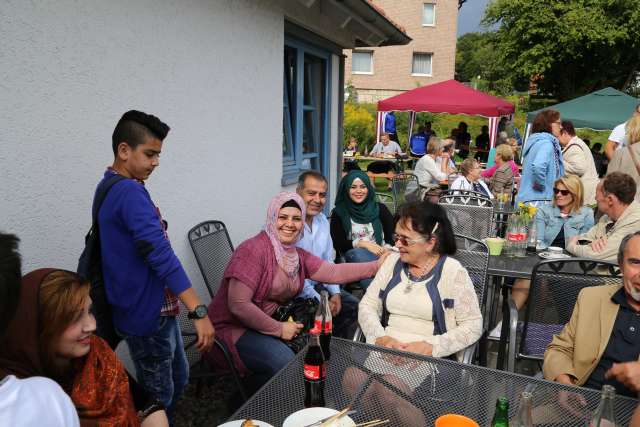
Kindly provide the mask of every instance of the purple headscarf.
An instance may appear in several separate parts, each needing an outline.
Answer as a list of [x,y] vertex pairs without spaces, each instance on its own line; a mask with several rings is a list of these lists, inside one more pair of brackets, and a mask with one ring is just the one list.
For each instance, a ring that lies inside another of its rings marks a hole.
[[296,251],[296,244],[302,236],[304,231],[304,226],[301,230],[295,241],[290,244],[283,244],[278,237],[277,224],[277,220],[279,212],[283,205],[289,201],[294,201],[301,208],[301,215],[304,223],[306,216],[306,208],[304,200],[296,193],[290,192],[281,192],[271,200],[269,205],[264,229],[268,236],[272,244],[278,265],[286,272],[288,276],[293,277],[298,273],[299,267],[299,257]]

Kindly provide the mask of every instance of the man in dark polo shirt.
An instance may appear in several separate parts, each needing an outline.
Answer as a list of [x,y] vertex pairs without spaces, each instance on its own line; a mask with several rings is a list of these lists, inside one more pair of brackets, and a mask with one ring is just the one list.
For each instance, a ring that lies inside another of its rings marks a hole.
[[623,286],[616,285],[598,286],[583,289],[579,295],[570,321],[559,334],[555,336],[545,352],[543,370],[545,378],[566,384],[578,385],[599,390],[605,384],[615,386],[617,394],[633,397],[638,397],[637,362],[640,355],[640,230],[623,238],[618,253],[618,261],[623,277]]

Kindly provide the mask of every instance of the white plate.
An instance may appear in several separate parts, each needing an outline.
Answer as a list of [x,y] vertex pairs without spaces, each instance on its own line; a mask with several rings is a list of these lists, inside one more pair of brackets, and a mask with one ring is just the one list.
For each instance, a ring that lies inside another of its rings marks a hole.
[[[332,408],[316,407],[312,408],[308,408],[295,412],[285,419],[282,427],[300,427],[308,425],[340,412]],[[351,427],[355,426],[355,422],[348,416],[344,416],[336,422],[332,423],[331,427]]]
[[[219,427],[240,427],[245,420],[246,422],[246,419],[242,419],[240,420],[236,420],[228,422],[225,423],[218,426]],[[252,418],[252,422],[256,425],[260,427],[273,427],[271,424],[261,421],[253,419]]]
[[571,256],[567,254],[562,253],[558,253],[545,251],[538,254],[541,258],[548,259],[564,259],[571,258]]

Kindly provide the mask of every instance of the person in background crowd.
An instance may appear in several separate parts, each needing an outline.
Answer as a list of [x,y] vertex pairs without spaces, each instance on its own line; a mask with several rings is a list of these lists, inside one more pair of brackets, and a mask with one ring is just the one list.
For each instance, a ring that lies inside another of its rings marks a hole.
[[501,145],[504,144],[509,144],[509,139],[508,134],[504,131],[502,131],[498,133],[496,143],[496,147]]
[[634,179],[637,186],[635,200],[640,200],[640,167],[640,114],[636,114],[626,123],[626,138],[627,144],[625,148],[616,151],[608,166],[607,173],[618,172],[626,173]]
[[[348,283],[367,277],[372,277],[386,257],[385,254],[377,261],[367,263],[331,264],[296,246],[304,230],[306,207],[301,197],[297,193],[282,192],[271,200],[267,213],[264,229],[237,247],[228,263],[219,289],[209,306],[208,314],[216,328],[218,337],[228,348],[234,364],[241,375],[252,373],[250,380],[256,390],[291,361],[295,352],[285,343],[292,340],[301,332],[304,325],[296,321],[278,321],[272,317],[280,305],[285,305],[303,290],[304,280],[309,278],[319,283]],[[204,356],[214,366],[226,367],[225,358],[217,346]]]
[[398,142],[398,138],[396,128],[396,121],[395,112],[391,111],[384,114],[384,132],[387,133],[392,141]]
[[[512,147],[508,144],[502,144],[496,147],[496,154],[502,145],[506,147],[501,149],[503,154],[508,152],[505,148],[509,148],[511,155],[511,159],[507,161],[507,163],[511,169],[514,176],[520,176],[520,170],[518,166],[513,159],[513,156],[515,156],[515,153]],[[496,172],[499,166],[495,164],[491,167],[483,170],[481,174],[483,178],[491,178]]]
[[[375,144],[370,154],[370,156],[383,158],[387,156],[401,155],[404,154],[397,142],[389,140],[389,134],[383,133],[381,136],[381,141]],[[376,173],[394,173],[398,171],[394,162],[381,160],[382,161],[375,161],[367,165],[367,172]]]
[[480,179],[481,173],[480,163],[477,160],[470,158],[464,160],[460,166],[461,171],[461,175],[451,184],[450,188],[453,190],[468,190],[477,192],[489,198],[495,198],[484,181]]
[[628,121],[640,115],[640,104],[638,104],[634,110],[631,116],[627,121],[620,124],[615,127],[612,131],[605,146],[604,153],[609,161],[612,159],[616,150],[621,149],[628,144],[627,135],[627,131],[626,129]]
[[[22,425],[29,426],[54,427],[79,427],[78,415],[71,400],[58,384],[48,378],[41,376],[24,377],[20,378],[7,372],[7,368],[0,355],[0,425],[9,427]],[[21,296],[21,259],[17,249],[19,240],[15,235],[0,233],[0,349],[7,349],[7,329],[12,322],[18,309]],[[26,330],[22,329],[18,335],[22,335]]]
[[557,138],[560,134],[561,127],[560,112],[550,109],[543,111],[536,115],[532,124],[530,137],[527,141],[523,154],[524,163],[520,187],[516,198],[516,202],[525,202],[533,200],[551,200],[553,196],[553,183],[564,174],[561,149]]
[[454,145],[455,147],[455,141],[447,138],[443,140],[443,154],[447,155],[449,156],[441,156],[436,158],[436,163],[439,168],[441,167],[443,162],[447,163],[449,169],[452,173],[456,171],[456,165],[453,159],[455,154]]
[[563,162],[566,174],[572,174],[578,176],[582,182],[584,190],[584,202],[587,206],[595,204],[595,189],[599,180],[594,160],[588,146],[577,136],[572,121],[561,121],[562,129],[560,132],[559,141],[562,148]]
[[[326,201],[328,186],[326,178],[321,174],[315,171],[306,171],[299,176],[296,190],[306,204],[306,215],[304,229],[297,246],[329,263],[333,263],[334,257],[333,243],[331,238],[329,222],[323,211]],[[302,298],[314,298],[319,301],[320,297],[318,292],[323,289],[330,293],[329,301],[333,322],[333,335],[344,338],[353,338],[354,326],[357,320],[357,313],[359,300],[347,292],[341,292],[340,286],[336,284],[319,283],[311,279],[305,279],[303,290],[298,296]]]
[[125,113],[117,124],[112,135],[113,165],[107,169],[99,186],[116,175],[126,178],[114,184],[107,195],[98,214],[100,234],[102,268],[107,299],[112,308],[114,326],[129,346],[141,386],[156,396],[165,407],[171,421],[174,407],[188,381],[188,366],[181,333],[176,317],[179,312],[178,298],[189,311],[197,336],[196,348],[204,352],[213,344],[214,330],[207,315],[207,308],[201,301],[171,246],[164,221],[144,184],[158,165],[164,139],[170,128],[156,117],[133,109]]
[[426,139],[427,143],[432,136],[437,136],[437,135],[436,131],[432,129],[432,122],[428,121],[424,123],[424,132]]
[[567,251],[576,256],[611,261],[615,261],[618,247],[621,241],[626,235],[640,230],[640,205],[634,199],[636,192],[636,184],[632,177],[619,171],[607,175],[598,185],[596,189],[596,200],[599,211],[604,214],[595,226],[586,233],[570,238],[566,247]]
[[413,134],[410,139],[409,146],[409,151],[412,156],[417,157],[422,157],[426,152],[426,146],[429,139],[425,131],[424,127],[421,127],[418,132]]
[[397,142],[390,140],[390,134],[382,133],[380,142],[376,143],[372,149],[369,155],[376,157],[383,157],[386,155],[393,155],[398,154],[402,155],[403,153],[401,148]]
[[511,194],[513,192],[514,182],[514,167],[518,171],[517,167],[513,162],[513,149],[507,145],[504,144],[496,148],[495,160],[495,165],[491,168],[493,173],[490,176],[488,170],[483,171],[481,174],[483,177],[486,171],[489,177],[484,179],[493,195],[503,193]]
[[[598,174],[599,178],[605,177],[607,170],[609,161],[605,155],[601,151],[603,146],[599,143],[595,143],[591,148],[591,151],[594,161]],[[585,139],[585,144],[587,141]]]
[[458,126],[458,131],[455,140],[456,141],[455,146],[459,151],[458,153],[464,160],[469,156],[469,152],[471,141],[471,136],[468,132],[468,126],[466,122],[460,122]]
[[487,162],[490,140],[489,130],[488,126],[484,125],[481,129],[481,133],[476,137],[475,142],[476,151],[475,158],[479,161],[483,162]]
[[352,151],[355,153],[359,152],[358,143],[357,139],[353,136],[349,136],[349,141],[346,148],[347,151]]
[[[91,311],[90,285],[75,273],[56,269],[40,269],[27,274],[22,280],[20,301],[16,315],[9,327],[7,338],[0,349],[0,370],[22,377],[45,376],[57,382],[71,398],[76,408],[82,426],[168,426],[168,421],[162,406],[151,393],[145,392],[129,381],[125,368],[106,342],[93,334],[96,328],[96,322]],[[135,401],[133,391],[137,392]]]
[[[413,173],[417,176],[419,186],[425,188],[438,187],[440,182],[448,179],[449,174],[453,173],[456,170],[451,168],[449,162],[451,154],[444,151],[445,141],[432,136],[427,146],[427,154],[418,161]],[[407,191],[409,193],[419,189],[408,186]],[[442,159],[439,166],[437,162],[438,159]]]
[[[377,259],[385,252],[385,244],[389,246],[393,245],[392,237],[394,224],[392,214],[384,204],[375,200],[375,190],[366,173],[357,171],[353,171],[343,177],[338,187],[334,209],[331,215],[330,228],[331,236],[337,257],[344,257],[347,263],[356,263],[370,261]],[[365,289],[372,280],[368,278],[360,281],[360,285]]]
[[636,281],[640,271],[640,232],[636,231],[624,237],[620,243],[617,252],[617,260],[622,276],[623,285],[611,285],[587,287],[580,291],[571,318],[559,334],[554,336],[544,355],[543,374],[546,379],[569,385],[575,385],[600,390],[604,384],[612,385],[619,395],[636,398],[640,389],[638,381],[638,359],[640,355],[640,284]]

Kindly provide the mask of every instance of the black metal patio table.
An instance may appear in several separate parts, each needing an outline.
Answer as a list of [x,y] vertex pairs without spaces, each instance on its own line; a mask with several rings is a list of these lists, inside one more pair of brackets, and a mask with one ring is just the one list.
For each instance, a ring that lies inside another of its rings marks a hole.
[[[433,358],[334,338],[331,344],[331,356],[325,388],[326,405],[339,410],[349,405],[358,412],[351,416],[356,423],[377,419],[390,419],[389,426],[430,426],[440,416],[449,413],[461,414],[473,419],[481,426],[489,425],[494,412],[496,399],[502,395],[510,400],[510,417],[514,417],[518,409],[521,392],[526,391],[533,393],[533,421],[535,425],[572,426],[583,425],[584,421],[596,408],[600,400],[600,391],[568,386],[517,374],[464,364],[449,360]],[[276,427],[281,426],[286,417],[304,407],[303,350],[281,371],[243,405],[230,419],[251,418],[267,422]],[[619,425],[627,425],[638,402],[634,399],[616,396],[615,411]],[[561,396],[568,393],[583,395],[587,404],[569,411],[563,406]]]

